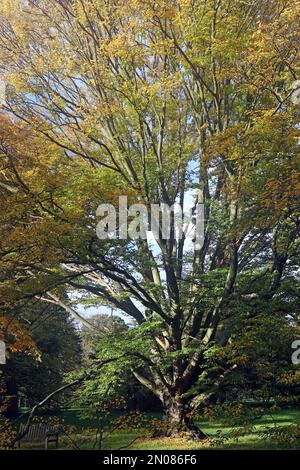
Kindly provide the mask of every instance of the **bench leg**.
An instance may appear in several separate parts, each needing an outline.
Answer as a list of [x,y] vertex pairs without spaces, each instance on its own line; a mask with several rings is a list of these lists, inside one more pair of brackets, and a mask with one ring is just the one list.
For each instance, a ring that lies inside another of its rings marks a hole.
[[58,441],[59,437],[55,435],[50,435],[45,438],[45,450],[48,450],[49,448],[49,444],[51,443],[55,444],[55,447],[58,448]]

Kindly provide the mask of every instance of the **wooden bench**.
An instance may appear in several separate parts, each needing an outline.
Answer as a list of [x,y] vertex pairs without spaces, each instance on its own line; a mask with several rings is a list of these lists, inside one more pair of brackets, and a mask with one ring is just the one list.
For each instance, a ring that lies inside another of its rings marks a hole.
[[[57,449],[58,445],[59,427],[56,425],[49,425],[42,423],[36,424],[31,424],[28,430],[24,436],[18,441],[18,447],[21,448],[21,441],[26,442],[40,441],[45,440],[45,448],[47,451],[49,443],[55,443]],[[22,435],[26,429],[26,424],[21,424],[19,430],[19,435]]]

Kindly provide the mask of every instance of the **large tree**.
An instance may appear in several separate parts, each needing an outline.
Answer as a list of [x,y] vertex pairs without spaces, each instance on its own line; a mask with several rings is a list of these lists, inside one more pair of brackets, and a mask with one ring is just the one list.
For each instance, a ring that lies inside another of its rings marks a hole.
[[[130,367],[137,379],[160,398],[166,413],[168,435],[183,431],[201,435],[192,426],[190,416],[238,364],[218,358],[218,347],[232,341],[231,333],[237,311],[235,299],[244,299],[241,308],[247,309],[247,299],[256,299],[257,307],[251,307],[249,317],[260,314],[262,305],[272,304],[285,280],[296,284],[299,255],[295,244],[299,238],[299,109],[295,97],[295,83],[299,75],[298,31],[300,1],[179,0],[175,1],[35,0],[24,2],[6,0],[1,3],[0,48],[6,91],[5,111],[14,117],[12,124],[32,133],[32,149],[41,148],[40,152],[1,145],[6,164],[1,185],[3,193],[13,202],[24,193],[37,221],[24,228],[19,218],[10,235],[9,242],[19,244],[14,256],[9,246],[2,247],[3,262],[14,266],[23,280],[20,295],[39,295],[42,300],[57,303],[76,315],[72,300],[80,292],[94,302],[105,302],[133,319],[135,325],[106,354],[119,354],[118,348],[129,354],[119,364]],[[205,204],[205,234],[203,247],[192,247],[184,241],[160,237],[154,248],[144,240],[98,240],[95,233],[95,211],[100,201],[114,201],[119,194],[127,195],[129,201],[164,204],[170,207],[177,201],[182,207],[194,191],[196,202]],[[49,183],[42,171],[35,175],[27,171],[20,177],[25,154],[31,151],[31,161],[48,172]],[[60,296],[60,285],[72,292],[69,305]],[[290,314],[293,322],[299,314],[296,307]],[[290,295],[299,296],[296,287]]]

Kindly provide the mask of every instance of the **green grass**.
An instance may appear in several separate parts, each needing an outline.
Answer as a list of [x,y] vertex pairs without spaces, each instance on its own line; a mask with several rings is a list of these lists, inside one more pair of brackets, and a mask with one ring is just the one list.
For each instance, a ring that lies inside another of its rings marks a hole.
[[[300,409],[286,409],[271,413],[268,410],[263,417],[257,420],[254,428],[248,434],[240,436],[237,438],[227,436],[237,428],[227,427],[218,422],[209,422],[201,419],[197,424],[210,438],[206,443],[190,441],[183,439],[160,438],[154,439],[149,437],[149,431],[137,430],[117,430],[105,438],[103,448],[107,450],[114,450],[122,448],[134,450],[184,450],[209,449],[222,449],[259,450],[263,449],[273,450],[279,448],[278,443],[262,439],[263,433],[267,429],[278,429],[278,427],[299,423],[300,419]],[[73,410],[60,413],[59,418],[62,419],[70,436],[82,450],[93,448],[93,444],[95,437],[95,431],[97,427],[97,417],[87,415],[82,412]],[[70,440],[66,435],[62,434],[60,438],[60,449],[72,449],[72,445]],[[22,449],[43,449],[43,443],[24,443],[22,445]],[[159,418],[159,414],[148,415],[149,418]],[[284,442],[281,442],[281,449],[285,448]],[[299,449],[300,447],[300,437],[299,439]],[[115,413],[114,417],[119,416]]]

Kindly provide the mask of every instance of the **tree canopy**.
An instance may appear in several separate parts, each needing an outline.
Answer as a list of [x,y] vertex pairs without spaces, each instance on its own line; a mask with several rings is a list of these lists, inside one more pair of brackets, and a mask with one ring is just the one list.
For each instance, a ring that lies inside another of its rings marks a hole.
[[[259,321],[271,325],[275,318],[279,329],[291,328],[296,336],[299,319],[299,104],[295,98],[295,86],[299,73],[299,1],[161,0],[156,1],[54,0],[33,0],[20,6],[18,0],[4,0],[0,7],[0,55],[6,87],[6,102],[3,108],[0,142],[2,162],[0,189],[5,206],[1,211],[1,293],[6,306],[28,299],[39,298],[41,302],[57,303],[78,318],[74,296],[96,306],[100,303],[112,306],[133,320],[135,326],[108,340],[101,353],[105,357],[127,353],[119,361],[109,364],[106,368],[126,367],[162,401],[170,423],[169,434],[191,428],[188,415],[196,409],[237,369],[248,360],[233,347],[238,327],[256,331]],[[182,239],[160,237],[155,246],[144,240],[99,240],[96,235],[96,209],[101,202],[117,204],[119,195],[126,195],[129,202],[166,204],[169,208],[176,202],[183,207],[190,198],[204,205],[205,233],[203,247],[190,246]]]

